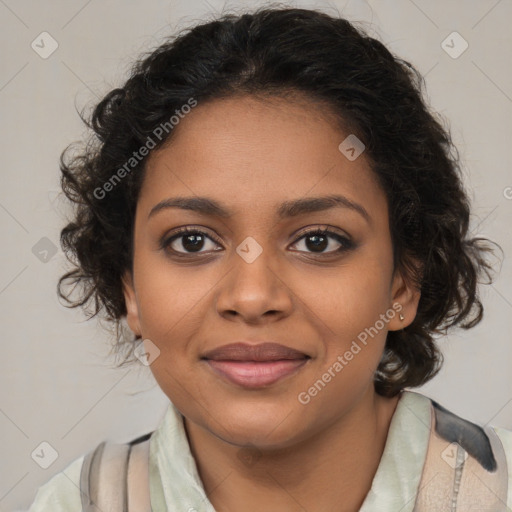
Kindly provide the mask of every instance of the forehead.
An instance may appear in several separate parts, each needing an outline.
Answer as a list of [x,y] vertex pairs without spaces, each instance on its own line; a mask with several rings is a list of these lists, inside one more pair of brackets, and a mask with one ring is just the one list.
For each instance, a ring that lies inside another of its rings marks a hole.
[[354,160],[349,160],[338,147],[350,134],[341,130],[333,115],[325,106],[302,98],[290,100],[281,98],[259,99],[249,96],[242,96],[200,103],[178,123],[168,145],[152,153],[146,164],[146,175],[139,198],[139,207],[148,212],[156,203],[169,197],[184,196],[206,196],[213,197],[241,215],[252,213],[247,208],[248,203],[257,208],[258,214],[279,215],[279,207],[283,202],[310,196],[341,194],[355,202],[363,203],[365,208],[378,216],[387,215],[387,201],[363,153]]

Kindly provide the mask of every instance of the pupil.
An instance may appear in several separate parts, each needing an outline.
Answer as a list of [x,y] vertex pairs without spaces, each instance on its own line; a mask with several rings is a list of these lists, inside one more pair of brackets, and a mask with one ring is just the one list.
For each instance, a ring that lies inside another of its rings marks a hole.
[[[196,251],[201,249],[204,242],[202,239],[202,235],[196,234],[189,234],[191,235],[186,235],[184,238],[183,245],[186,250]],[[188,245],[190,242],[190,246]]]
[[[308,249],[314,248],[315,250],[320,248],[322,250],[326,248],[327,246],[327,237],[323,235],[310,235],[310,236],[306,238],[306,244],[308,247]],[[314,240],[313,244],[310,245],[308,242],[312,240]],[[323,242],[318,240],[323,239]]]

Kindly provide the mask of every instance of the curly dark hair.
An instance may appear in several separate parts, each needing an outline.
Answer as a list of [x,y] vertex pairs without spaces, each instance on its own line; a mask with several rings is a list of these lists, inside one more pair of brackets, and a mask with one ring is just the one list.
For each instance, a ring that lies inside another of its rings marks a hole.
[[[185,29],[135,61],[125,85],[112,90],[94,107],[90,121],[79,115],[91,131],[89,140],[71,160],[66,158],[72,144],[60,156],[62,190],[74,206],[72,221],[61,230],[61,245],[73,268],[60,278],[57,291],[69,307],[83,306],[91,318],[99,313],[116,332],[113,350],[119,355],[123,346],[129,349],[122,364],[135,362],[132,338],[122,326],[126,313],[121,276],[132,267],[134,214],[147,156],[139,158],[131,171],[125,165],[151,138],[157,149],[172,137],[172,128],[162,137],[155,137],[155,128],[169,121],[170,113],[177,112],[193,98],[198,103],[245,93],[266,97],[304,94],[336,117],[342,129],[356,135],[366,146],[365,154],[388,200],[395,269],[422,291],[415,320],[402,330],[388,332],[384,354],[375,375],[375,392],[392,397],[405,387],[418,387],[438,373],[443,359],[434,337],[452,327],[471,328],[481,321],[484,312],[476,288],[483,273],[490,284],[492,267],[484,256],[492,251],[487,239],[469,237],[470,204],[462,183],[460,160],[448,129],[443,127],[439,115],[432,113],[423,98],[424,79],[411,64],[395,56],[382,44],[349,21],[314,10],[266,6],[251,13],[225,14],[215,20]],[[72,290],[65,291],[63,285],[73,283]],[[115,174],[123,179],[112,181]]]

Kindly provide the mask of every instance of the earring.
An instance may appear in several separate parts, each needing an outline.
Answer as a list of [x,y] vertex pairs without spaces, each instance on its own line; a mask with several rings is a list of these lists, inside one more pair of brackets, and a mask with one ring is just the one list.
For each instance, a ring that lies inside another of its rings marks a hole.
[[406,318],[403,316],[403,314],[400,313],[399,316],[400,321],[402,321]]

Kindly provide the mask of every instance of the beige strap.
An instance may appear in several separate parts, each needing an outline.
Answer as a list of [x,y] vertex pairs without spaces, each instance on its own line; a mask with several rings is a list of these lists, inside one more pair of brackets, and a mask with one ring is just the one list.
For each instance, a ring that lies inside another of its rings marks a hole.
[[465,464],[461,479],[461,489],[457,502],[458,510],[462,511],[481,510],[486,510],[494,512],[508,511],[506,505],[507,497],[507,491],[508,483],[507,478],[503,478],[507,473],[507,463],[505,453],[500,439],[492,428],[488,427],[484,429],[488,436],[497,464],[497,470],[493,473],[484,470],[477,460],[472,457],[468,457]]
[[[439,437],[432,427],[422,476],[415,505],[413,512],[445,511],[450,512],[453,510],[451,501],[454,478],[452,469],[442,457],[444,451],[447,455],[444,457],[455,462],[460,455],[455,447],[450,447],[450,443]],[[431,407],[431,425],[434,425],[435,417],[433,407]]]
[[128,443],[121,443],[103,442],[85,456],[81,471],[80,484],[82,507],[82,512],[151,512],[149,481],[149,449],[150,433]]
[[149,484],[149,447],[150,439],[147,439],[146,441],[133,445],[130,455],[128,467],[128,512],[151,512]]
[[99,485],[96,491],[92,494],[97,496],[97,506],[103,511],[126,511],[126,491],[127,461],[129,453],[129,446],[125,444],[109,443],[108,441],[105,445],[101,462],[97,476]]
[[[431,410],[431,433],[425,462],[415,505],[414,512],[465,512],[473,511],[486,512],[507,512],[508,472],[507,464],[504,450],[500,440],[492,428],[487,426],[484,430],[489,439],[495,461],[497,466],[494,471],[489,471],[483,467],[481,463],[464,449],[461,445],[469,446],[476,441],[474,436],[461,439],[460,443],[447,440],[439,435],[435,428],[436,424],[436,412],[432,405]],[[448,421],[461,425],[470,425],[466,432],[478,427],[448,412],[450,415]],[[480,445],[480,450],[485,450],[486,446]],[[448,414],[442,412],[440,416]]]
[[97,506],[97,497],[93,494],[97,485],[96,479],[91,476],[98,473],[105,442],[101,442],[96,448],[85,455],[84,458],[81,470],[80,481],[80,485],[82,508],[82,512],[101,512]]

